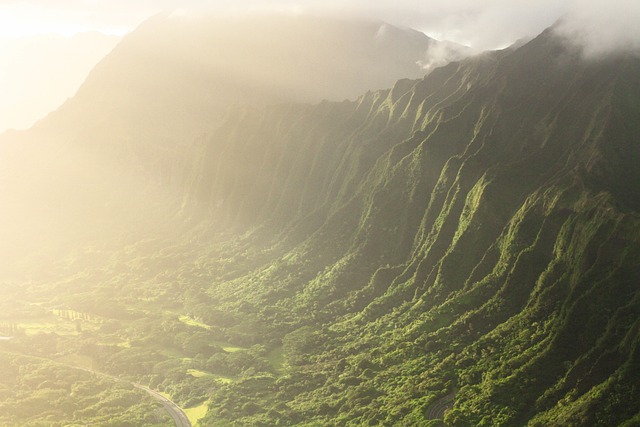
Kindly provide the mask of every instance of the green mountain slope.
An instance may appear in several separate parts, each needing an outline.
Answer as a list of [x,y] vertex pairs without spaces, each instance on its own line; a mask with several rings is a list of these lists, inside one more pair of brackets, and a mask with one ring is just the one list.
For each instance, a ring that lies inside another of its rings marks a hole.
[[[220,124],[204,90],[212,81],[191,79],[162,92],[146,110],[155,82],[174,81],[179,70],[168,70],[130,93],[127,86],[148,74],[146,66],[114,77],[109,60],[100,66],[75,99],[29,133],[13,135],[21,143],[2,144],[1,180],[19,187],[0,186],[0,197],[14,208],[2,210],[2,232],[31,236],[31,242],[58,241],[57,229],[89,234],[56,252],[47,276],[0,282],[6,294],[0,324],[3,350],[53,359],[62,364],[78,363],[169,393],[175,402],[196,412],[208,409],[199,424],[210,426],[336,425],[575,426],[636,425],[640,419],[639,363],[640,195],[640,60],[631,54],[586,61],[548,30],[522,47],[488,53],[433,70],[421,80],[399,80],[392,89],[368,92],[356,100],[313,104],[243,105],[230,109],[220,127],[192,143],[192,134]],[[193,103],[164,127],[174,97],[184,92]],[[101,103],[86,104],[111,77],[117,81]],[[21,395],[12,397],[9,385],[0,391],[17,402],[40,386],[27,380]],[[103,112],[98,122],[83,121],[84,104]],[[56,415],[61,423],[78,411],[72,405]],[[38,201],[30,211],[16,208],[30,199]],[[32,154],[26,168],[15,153]],[[16,248],[4,245],[0,255],[10,257]],[[126,55],[126,44],[112,55]]]
[[[200,149],[189,178],[184,210],[194,207],[217,228],[244,233],[244,245],[264,244],[262,268],[237,267],[208,288],[236,315],[248,320],[234,328],[236,333],[256,337],[257,326],[261,342],[274,345],[283,339],[290,371],[271,385],[273,397],[261,397],[259,409],[243,410],[243,401],[214,400],[208,419],[212,426],[224,418],[241,425],[257,422],[266,425],[423,425],[442,413],[433,413],[443,396],[453,397],[453,408],[444,415],[447,425],[633,425],[638,416],[638,281],[640,273],[638,144],[640,61],[629,55],[588,63],[548,31],[522,47],[488,54],[438,69],[420,81],[399,81],[391,91],[369,93],[353,103],[238,110]],[[243,395],[240,386],[230,391]]]

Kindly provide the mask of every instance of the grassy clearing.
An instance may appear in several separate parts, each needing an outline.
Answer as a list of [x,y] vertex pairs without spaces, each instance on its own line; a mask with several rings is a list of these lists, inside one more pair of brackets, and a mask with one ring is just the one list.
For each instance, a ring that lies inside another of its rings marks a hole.
[[199,378],[207,376],[211,376],[211,374],[200,370],[194,369],[188,369],[187,372],[187,374],[191,375],[192,377]]
[[188,325],[198,327],[209,330],[212,328],[208,325],[198,321],[190,317],[185,315],[182,315],[178,317],[180,321]]
[[27,335],[35,335],[39,333],[48,333],[55,332],[61,334],[65,334],[58,325],[58,323],[54,321],[48,321],[44,320],[42,321],[33,321],[21,323],[17,324],[19,328],[23,330]]
[[226,384],[230,384],[234,382],[234,379],[230,377],[223,376],[214,374],[211,374],[211,376],[221,383]]
[[234,382],[234,378],[214,374],[196,369],[188,369],[187,374],[195,378],[208,377],[214,378],[217,381],[224,384],[229,384]]
[[68,354],[55,359],[54,360],[55,362],[60,363],[67,365],[79,367],[89,369],[93,369],[93,361],[91,357],[77,354]]
[[246,350],[246,348],[232,345],[226,342],[218,341],[212,341],[212,343],[220,347],[225,351],[229,353],[238,352],[236,351]]
[[282,347],[277,347],[268,352],[267,359],[272,366],[278,373],[282,373],[284,371],[284,367],[285,359]]
[[[180,315],[179,320],[183,323],[188,325],[205,329],[210,330],[211,326],[198,321],[188,316],[184,315]],[[245,348],[232,345],[226,342],[218,341],[213,341],[212,343],[221,347],[225,352],[231,353],[247,349]]]
[[198,421],[203,418],[207,414],[208,410],[208,402],[205,402],[200,405],[195,407],[187,408],[183,409],[190,421],[194,426],[198,425]]
[[[42,333],[55,333],[62,336],[74,336],[79,335],[78,327],[74,322],[58,318],[52,318],[50,319],[40,319],[17,323],[17,326],[27,334],[27,335],[32,336]],[[80,326],[80,331],[85,329],[89,330],[93,328],[87,326],[84,321]]]

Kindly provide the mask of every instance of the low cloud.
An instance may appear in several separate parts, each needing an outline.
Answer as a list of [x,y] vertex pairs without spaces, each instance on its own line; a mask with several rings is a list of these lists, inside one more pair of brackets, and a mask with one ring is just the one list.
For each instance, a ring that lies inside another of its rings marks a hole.
[[418,61],[418,65],[426,72],[429,72],[434,69],[445,65],[451,62],[461,60],[473,54],[474,50],[465,46],[450,42],[433,43],[427,50],[422,60]]
[[622,52],[640,54],[640,2],[625,0],[610,0],[606,1],[592,0],[575,1],[569,5],[568,11],[557,28],[556,32],[581,49],[583,54],[587,58],[596,58]]

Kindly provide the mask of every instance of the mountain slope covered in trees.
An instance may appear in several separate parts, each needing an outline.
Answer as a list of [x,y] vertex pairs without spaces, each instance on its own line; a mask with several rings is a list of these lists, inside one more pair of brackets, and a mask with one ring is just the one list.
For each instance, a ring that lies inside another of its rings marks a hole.
[[[252,419],[284,423],[353,425],[424,424],[433,403],[453,392],[454,403],[444,420],[453,425],[632,425],[638,417],[638,281],[640,272],[638,125],[639,58],[625,55],[600,61],[587,61],[549,30],[523,47],[488,54],[440,68],[419,81],[400,81],[389,91],[369,93],[355,103],[240,110],[201,148],[190,177],[185,207],[195,204],[212,223],[226,229],[251,230],[244,243],[266,240],[270,259],[260,267],[211,284],[209,292],[273,341],[278,343],[283,334],[291,372],[271,385],[278,391]],[[212,407],[211,422],[221,415],[234,420],[240,407],[229,410],[227,400]]]
[[[27,293],[41,311],[50,304],[83,314],[83,330],[49,339],[91,360],[95,368],[114,374],[124,374],[171,394],[185,406],[204,404],[208,410],[200,425],[418,425],[565,426],[636,425],[640,420],[638,377],[640,358],[640,205],[640,58],[624,54],[586,61],[550,29],[523,46],[487,53],[433,70],[421,80],[399,80],[392,89],[368,92],[355,101],[233,107],[219,127],[167,160],[160,182],[172,182],[167,231],[122,245],[82,247],[55,267],[56,281],[31,284]],[[159,204],[150,194],[133,192],[139,206]],[[16,350],[28,348],[35,340],[27,336],[8,343]],[[26,303],[12,309],[34,310]],[[8,295],[19,295],[20,284]]]

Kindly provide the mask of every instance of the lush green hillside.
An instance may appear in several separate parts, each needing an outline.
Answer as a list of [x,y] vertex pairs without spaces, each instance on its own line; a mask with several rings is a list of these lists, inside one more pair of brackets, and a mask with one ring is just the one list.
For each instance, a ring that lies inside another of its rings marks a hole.
[[[230,262],[207,290],[244,321],[233,328],[240,334],[254,335],[256,327],[267,345],[277,346],[282,338],[288,367],[286,375],[270,383],[270,396],[247,397],[240,385],[229,389],[243,398],[232,401],[217,393],[207,419],[214,425],[222,418],[237,423],[325,425],[424,425],[438,399],[453,393],[455,403],[444,419],[450,425],[618,425],[637,416],[638,294],[636,285],[640,276],[638,131],[640,112],[637,100],[640,62],[631,56],[585,63],[548,31],[521,48],[493,53],[438,69],[421,81],[399,81],[391,91],[365,94],[358,102],[241,110],[203,146],[193,167],[185,209],[195,202],[216,227],[251,231],[234,241],[242,263]],[[259,405],[244,412],[242,401]]]
[[[81,356],[97,370],[129,378],[170,394],[176,402],[195,411],[208,408],[200,425],[277,425],[336,426],[382,425],[589,426],[636,425],[640,420],[639,364],[640,194],[640,59],[625,55],[587,62],[548,31],[523,46],[486,54],[437,69],[421,80],[400,80],[391,90],[368,92],[356,101],[234,108],[221,127],[182,152],[166,173],[182,201],[164,228],[80,247],[51,268],[50,279],[2,284],[14,302],[3,318],[13,331],[22,331],[9,343],[14,351],[70,360]],[[148,194],[134,192],[136,207],[152,199]],[[50,330],[44,341],[37,328]]]

